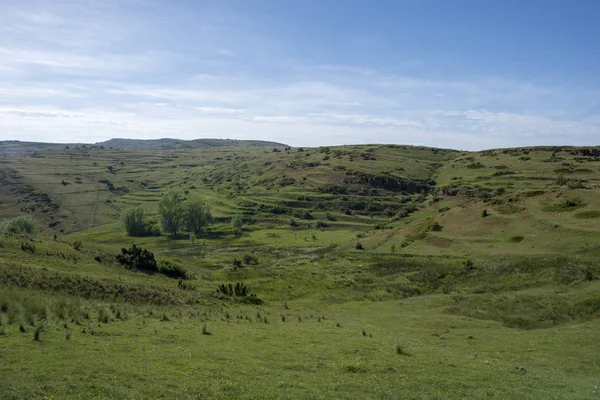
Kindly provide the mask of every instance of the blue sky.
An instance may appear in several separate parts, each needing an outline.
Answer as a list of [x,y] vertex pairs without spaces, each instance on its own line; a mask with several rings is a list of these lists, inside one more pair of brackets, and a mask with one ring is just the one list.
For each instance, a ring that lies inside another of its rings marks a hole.
[[115,137],[142,138],[175,137],[185,139],[208,137],[273,140],[299,146],[369,143],[398,143],[467,149],[553,144],[600,145],[600,1],[477,0],[397,0],[393,1],[309,0],[171,1],[135,0],[49,1],[5,0],[0,2],[0,139],[93,143]]

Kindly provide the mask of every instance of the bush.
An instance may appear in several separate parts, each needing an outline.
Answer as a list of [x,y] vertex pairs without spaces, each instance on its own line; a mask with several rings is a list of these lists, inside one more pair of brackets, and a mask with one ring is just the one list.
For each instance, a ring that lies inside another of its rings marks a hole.
[[36,249],[35,250],[35,246],[30,243],[26,242],[23,242],[21,245],[21,250],[25,252],[27,252],[31,254],[34,254]]
[[355,246],[356,249],[359,250],[363,250],[363,245],[359,242],[357,242]]
[[160,274],[167,276],[171,278],[182,279],[191,279],[191,275],[189,273],[184,267],[180,265],[167,260],[168,261],[162,261],[159,265],[158,270]]
[[314,216],[308,211],[307,211],[303,213],[302,218],[306,220],[310,220],[314,219]]
[[30,235],[35,233],[37,229],[37,224],[34,218],[30,216],[18,216],[18,217],[10,219],[3,221],[0,225],[0,232],[11,234],[28,234]]
[[248,295],[248,288],[243,283],[239,282],[234,285],[230,284],[222,284],[218,286],[217,291],[219,293],[229,296],[244,297]]
[[329,224],[321,220],[317,220],[319,221],[316,221],[315,226],[317,228],[325,228],[329,227]]
[[245,254],[243,257],[243,262],[248,265],[255,265],[259,264],[258,258],[250,254]]
[[133,237],[156,236],[160,231],[155,228],[152,224],[145,221],[144,215],[144,211],[139,205],[138,207],[128,208],[123,214],[121,218],[123,224],[128,235]]
[[159,270],[155,259],[153,253],[149,252],[148,250],[139,248],[135,244],[129,249],[121,248],[122,254],[116,256],[117,261],[122,265],[129,269],[134,269],[152,272],[158,272]]
[[241,215],[237,215],[231,218],[231,225],[234,230],[239,230],[243,227],[244,223],[243,217]]
[[484,209],[482,212],[482,218],[484,218],[488,216],[489,215],[487,209]]

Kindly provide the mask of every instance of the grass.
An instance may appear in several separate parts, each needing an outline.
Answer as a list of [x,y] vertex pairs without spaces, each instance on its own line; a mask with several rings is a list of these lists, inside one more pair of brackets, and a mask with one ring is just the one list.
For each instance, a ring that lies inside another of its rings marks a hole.
[[[43,158],[0,159],[0,214],[4,218],[20,215],[20,208],[29,209],[40,227],[39,235],[0,234],[0,398],[476,398],[597,398],[600,394],[597,336],[600,307],[600,271],[598,267],[600,230],[595,222],[600,204],[597,189],[572,188],[554,172],[569,162],[586,187],[596,188],[600,180],[595,157],[584,157],[572,148],[503,149],[471,153],[405,146],[372,145],[274,151],[263,147],[247,147],[151,151],[80,149],[46,151]],[[125,208],[140,205],[151,219],[156,217],[156,202],[168,187],[206,199],[212,207],[216,222],[192,244],[186,237],[127,237],[117,219]],[[114,256],[134,244],[151,251],[162,269],[186,271],[186,281],[161,274],[127,269]],[[229,283],[247,287],[248,296],[216,293]],[[236,232],[231,225],[231,217],[244,215],[244,227]]]
[[600,218],[600,211],[598,210],[592,210],[588,211],[585,211],[577,213],[573,216],[574,218],[583,219],[587,219]]

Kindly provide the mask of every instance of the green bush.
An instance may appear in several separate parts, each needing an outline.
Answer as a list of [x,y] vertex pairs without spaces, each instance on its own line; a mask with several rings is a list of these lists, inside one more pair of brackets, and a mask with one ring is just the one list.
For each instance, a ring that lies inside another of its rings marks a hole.
[[255,265],[259,264],[258,258],[250,254],[246,254],[243,256],[243,260],[244,264],[251,265]]
[[167,276],[171,278],[182,279],[190,279],[192,278],[188,271],[182,266],[167,260],[160,262],[158,269],[159,273],[163,275]]
[[153,254],[146,249],[141,249],[134,244],[130,249],[121,248],[122,254],[117,255],[116,258],[119,263],[129,269],[134,269],[152,272],[160,272]]
[[123,224],[128,235],[133,237],[156,236],[160,235],[160,230],[152,224],[146,221],[145,220],[144,211],[139,205],[138,207],[128,208],[123,214],[121,218]]
[[34,218],[30,216],[18,216],[18,217],[6,220],[0,223],[0,232],[7,234],[35,234],[37,228],[37,224]]
[[[238,301],[253,304],[261,304],[264,302],[253,294],[250,294],[248,289],[244,283],[239,282],[234,285],[230,284],[220,284],[217,288],[217,293],[230,297],[236,297]],[[265,315],[264,322],[267,323]]]
[[325,228],[329,227],[329,224],[321,220],[317,220],[319,221],[316,221],[315,226],[317,228]]

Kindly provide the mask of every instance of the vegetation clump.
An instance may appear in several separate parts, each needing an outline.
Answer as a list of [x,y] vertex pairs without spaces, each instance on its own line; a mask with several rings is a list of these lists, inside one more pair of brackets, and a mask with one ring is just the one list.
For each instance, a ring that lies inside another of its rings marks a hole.
[[220,284],[217,288],[217,293],[229,297],[234,297],[245,302],[255,304],[262,304],[263,302],[254,294],[249,293],[249,289],[245,284],[241,282],[237,282],[235,285],[231,284]]
[[160,236],[160,230],[152,223],[145,220],[145,213],[142,207],[138,206],[139,207],[128,208],[123,214],[121,218],[123,224],[128,235],[133,237],[156,236]]
[[152,253],[146,249],[139,248],[134,243],[130,249],[122,248],[121,250],[122,254],[117,255],[116,258],[119,263],[129,269],[146,271],[149,272],[159,272],[158,266],[153,253]]
[[32,235],[36,233],[37,228],[37,224],[34,218],[30,216],[25,215],[5,220],[0,223],[0,232],[5,234],[22,235]]
[[162,228],[167,232],[173,236],[177,235],[181,228],[185,228],[191,233],[196,234],[200,234],[213,220],[209,205],[198,199],[185,199],[179,192],[173,191],[168,191],[162,198],[158,204],[158,213]]
[[158,264],[158,271],[163,275],[167,276],[171,278],[180,279],[192,279],[192,277],[186,268],[176,263],[166,260],[162,261]]

